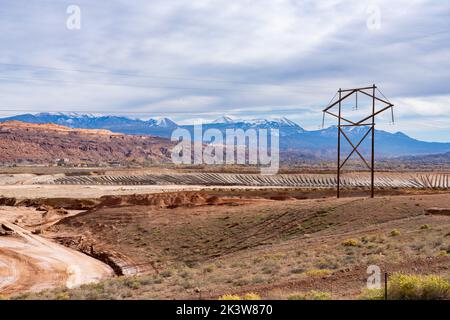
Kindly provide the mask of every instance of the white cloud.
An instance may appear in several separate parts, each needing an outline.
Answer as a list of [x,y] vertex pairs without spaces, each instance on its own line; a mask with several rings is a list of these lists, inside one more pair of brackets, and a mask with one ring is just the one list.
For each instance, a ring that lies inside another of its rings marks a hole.
[[412,97],[398,98],[396,102],[398,106],[398,113],[404,116],[408,115],[409,117],[414,116],[420,117],[423,116],[429,117],[444,116],[450,116],[450,95],[440,95],[438,96]]
[[[309,129],[321,124],[321,109],[339,87],[350,87],[377,83],[383,91],[398,107],[398,123],[422,129],[413,131],[416,136],[432,137],[433,133],[426,133],[429,127],[420,125],[424,118],[444,117],[448,109],[450,55],[448,33],[442,32],[449,29],[450,3],[427,0],[375,1],[317,1],[267,0],[251,1],[199,0],[191,1],[171,0],[94,2],[85,0],[77,0],[82,12],[81,31],[66,30],[66,6],[63,2],[3,0],[2,4],[0,62],[58,67],[65,69],[103,70],[107,73],[81,73],[0,65],[0,106],[29,106],[37,111],[66,110],[70,107],[82,106],[94,110],[126,110],[135,112],[149,110],[157,115],[172,111],[178,121],[234,113],[238,116],[261,117],[280,114],[293,118]],[[375,32],[366,28],[366,9],[369,4],[377,4],[381,11],[381,29]],[[11,81],[12,78],[33,78],[54,80],[37,86],[35,82]],[[129,77],[122,75],[132,73],[151,77]],[[117,84],[121,86],[91,84]]]

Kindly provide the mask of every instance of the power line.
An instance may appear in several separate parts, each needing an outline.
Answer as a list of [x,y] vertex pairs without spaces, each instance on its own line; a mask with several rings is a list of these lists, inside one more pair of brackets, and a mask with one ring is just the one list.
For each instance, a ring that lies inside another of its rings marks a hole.
[[[216,88],[194,87],[184,87],[174,86],[160,85],[148,84],[144,85],[111,83],[99,82],[73,81],[62,80],[43,78],[36,78],[4,77],[0,77],[0,80],[4,80],[7,81],[11,80],[29,82],[46,82],[62,84],[73,85],[82,85],[105,86],[130,87],[141,88],[153,88],[164,89],[187,90],[192,90],[215,91],[230,91],[237,90],[234,88]],[[248,89],[245,91],[252,91],[251,89],[249,90]]]
[[291,85],[268,83],[260,83],[244,81],[226,80],[210,78],[201,78],[187,77],[171,76],[151,75],[145,74],[122,72],[114,71],[81,69],[79,68],[71,69],[48,66],[40,66],[36,65],[22,64],[8,63],[0,62],[0,65],[7,66],[22,68],[39,69],[49,70],[63,72],[89,73],[94,74],[112,75],[117,76],[122,76],[130,78],[144,78],[153,79],[180,80],[189,81],[208,82],[208,83],[212,82],[232,84],[250,85],[257,86],[269,86],[290,87],[298,89],[300,87],[306,87],[329,88],[329,86],[321,85],[304,84],[298,85]]
[[[113,70],[93,70],[78,68],[71,69],[58,67],[37,65],[13,63],[0,62],[0,65],[26,69],[35,69],[48,70],[62,72],[86,73],[119,76],[130,78],[138,78],[166,80],[176,80],[189,81],[206,82],[211,83],[211,82],[243,85],[256,86],[272,86],[286,88],[292,88],[297,90],[301,88],[329,88],[329,86],[322,85],[304,84],[295,85],[253,82],[246,81],[226,80],[211,78],[182,77],[178,76],[167,76],[143,74],[137,73],[121,72]],[[421,35],[403,40],[393,42],[392,44],[407,43],[416,41],[425,38],[427,38],[442,34],[447,34],[449,31],[439,31],[429,34]],[[171,86],[165,86],[169,89],[204,90],[212,90],[209,88],[187,88]],[[117,84],[107,84],[109,85],[120,86]],[[214,90],[225,90],[216,88]],[[159,87],[157,88],[164,88],[163,86]]]
[[[81,107],[65,107],[68,109],[61,110],[61,108],[56,108],[57,111],[48,111],[44,112],[36,111],[36,108],[21,106],[0,106],[0,112],[12,112],[16,113],[18,112],[41,113],[77,113],[81,114],[85,113],[96,114],[183,114],[187,113],[192,114],[199,114],[222,115],[223,111],[176,111],[108,111],[96,109],[95,107],[89,107],[85,106]],[[281,109],[273,107],[261,107],[257,110],[235,110],[231,109],[226,112],[232,114],[246,114],[253,113],[257,114],[262,112],[269,113],[273,112],[296,113],[302,107],[298,107],[290,109]],[[261,108],[269,109],[262,111]],[[49,110],[53,108],[45,108]],[[307,109],[305,106],[303,109]],[[223,107],[220,108],[223,110]]]
[[[10,77],[2,76],[0,80],[9,81],[38,82],[46,82],[62,84],[71,85],[80,85],[103,86],[130,87],[141,88],[151,88],[162,89],[181,90],[204,91],[228,91],[232,92],[234,91],[243,92],[262,93],[262,92],[266,93],[268,92],[261,89],[241,88],[232,87],[228,88],[197,87],[193,87],[171,86],[163,84],[160,85],[156,84],[133,84],[105,82],[99,82],[73,81],[62,80],[43,78],[21,77]],[[305,92],[310,90],[303,88],[296,88],[296,92],[301,91]],[[283,95],[286,96],[287,92],[282,92]]]
[[87,73],[113,75],[132,77],[158,79],[178,80],[182,80],[212,82],[238,83],[248,84],[247,82],[231,81],[216,79],[197,78],[183,77],[164,76],[154,75],[148,75],[128,73],[123,72],[111,71],[92,70],[80,69],[69,69],[56,67],[46,66],[42,66],[23,64],[18,64],[6,63],[0,62],[0,65],[17,67],[22,68],[44,69],[49,70],[66,72]]
[[422,35],[418,35],[414,37],[408,38],[402,40],[402,39],[399,40],[394,42],[393,44],[406,43],[410,43],[420,40],[433,37],[439,35],[443,34],[447,34],[449,33],[448,30],[440,30],[442,31],[438,31],[427,34]]

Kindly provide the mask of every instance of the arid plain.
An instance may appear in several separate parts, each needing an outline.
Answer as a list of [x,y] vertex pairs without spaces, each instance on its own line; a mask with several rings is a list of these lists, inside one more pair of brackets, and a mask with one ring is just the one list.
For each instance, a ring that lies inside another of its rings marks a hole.
[[[240,173],[207,173],[183,169],[109,169],[105,170],[49,168],[36,168],[20,174],[20,168],[11,168],[0,176],[1,185],[0,288],[1,295],[10,298],[80,299],[134,299],[138,298],[191,299],[215,299],[228,294],[243,296],[250,293],[268,299],[290,299],[319,294],[331,299],[358,298],[365,292],[368,265],[376,265],[390,274],[400,271],[410,274],[437,274],[446,278],[450,277],[450,210],[450,200],[446,173],[382,173],[377,176],[377,196],[373,199],[367,198],[366,181],[364,173],[350,173],[343,177],[347,182],[341,199],[335,198],[333,174],[303,174],[268,176]],[[218,184],[207,183],[213,174]]]

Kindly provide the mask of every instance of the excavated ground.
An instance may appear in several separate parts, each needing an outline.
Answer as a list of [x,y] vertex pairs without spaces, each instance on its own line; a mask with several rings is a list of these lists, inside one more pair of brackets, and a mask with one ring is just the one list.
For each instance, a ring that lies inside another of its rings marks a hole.
[[[185,185],[208,186],[238,186],[261,187],[273,186],[286,187],[327,188],[335,187],[337,183],[336,175],[332,174],[286,174],[274,175],[244,174],[220,173],[188,173],[186,174],[166,174],[124,175],[81,176],[59,177],[47,182],[49,183],[68,185]],[[419,174],[415,173],[377,173],[375,180],[375,186],[378,188],[416,188],[447,189],[450,185],[450,175],[443,173],[439,174],[435,173]],[[341,184],[343,188],[370,187],[370,178],[367,174],[359,173],[353,173],[342,176]],[[34,183],[41,183],[39,180]]]
[[[225,293],[257,292],[267,298],[286,298],[289,294],[311,290],[332,291],[334,298],[356,297],[364,289],[367,265],[376,264],[391,272],[402,270],[415,273],[439,273],[448,278],[450,262],[447,256],[450,251],[450,216],[442,214],[428,215],[427,209],[438,206],[450,208],[449,194],[384,196],[373,199],[360,197],[307,199],[301,200],[286,196],[255,197],[250,194],[218,194],[198,192],[168,194],[104,197],[102,201],[86,212],[63,219],[46,230],[45,235],[65,245],[97,257],[113,266],[118,274],[144,274],[148,283],[132,292],[134,298],[197,298],[194,288],[200,287],[204,297],[216,298]],[[355,240],[355,244],[343,245],[347,239]]]
[[[56,286],[69,280],[65,261],[55,264],[55,270],[62,270],[57,279],[51,278],[32,276],[41,273],[31,270],[42,262],[32,260],[38,255],[52,260],[49,250],[29,248],[19,251],[17,242],[45,240],[59,247],[53,253],[63,248],[95,261],[100,260],[111,267],[86,267],[93,276],[86,279],[106,277],[106,270],[114,269],[114,274],[132,276],[133,288],[122,289],[126,282],[119,280],[96,286],[75,289],[76,298],[92,297],[103,298],[198,298],[199,289],[203,297],[214,298],[226,293],[256,292],[267,298],[286,298],[290,295],[310,290],[331,291],[334,298],[356,298],[364,288],[367,265],[376,264],[390,272],[437,273],[449,278],[450,228],[450,217],[445,210],[427,210],[435,207],[450,208],[450,197],[446,190],[420,189],[379,189],[376,199],[364,198],[365,190],[346,189],[341,199],[333,198],[334,190],[327,188],[237,188],[126,195],[110,195],[97,198],[75,199],[69,197],[29,199],[2,198],[1,216],[15,232],[5,229],[0,231],[5,242],[0,253],[0,272],[3,288],[8,288],[7,294],[20,293],[32,289]],[[22,270],[20,278],[8,267],[12,260],[22,261],[17,269]],[[56,292],[51,291],[44,294],[46,298],[55,298]],[[18,233],[34,238],[16,239]],[[29,250],[36,250],[34,255],[23,258]],[[349,238],[351,245],[344,245]],[[30,297],[43,297],[39,294]]]

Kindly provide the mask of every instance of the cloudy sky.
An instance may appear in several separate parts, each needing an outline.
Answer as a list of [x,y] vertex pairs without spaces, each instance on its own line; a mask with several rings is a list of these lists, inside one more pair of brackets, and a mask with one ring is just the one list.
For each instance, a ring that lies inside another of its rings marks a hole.
[[[450,2],[425,0],[392,1],[330,0],[325,1],[267,0],[188,0],[97,0],[2,0],[0,8],[0,114],[7,115],[27,112],[70,111],[123,114],[132,117],[169,116],[182,124],[197,119],[210,120],[226,114],[239,118],[254,118],[286,116],[308,129],[318,129],[322,119],[321,110],[330,100],[338,89],[376,84],[395,106],[396,125],[390,125],[387,114],[376,122],[379,127],[389,131],[402,131],[418,139],[450,142]],[[68,10],[69,5],[77,5],[81,11],[80,29],[76,29],[76,12]]]

